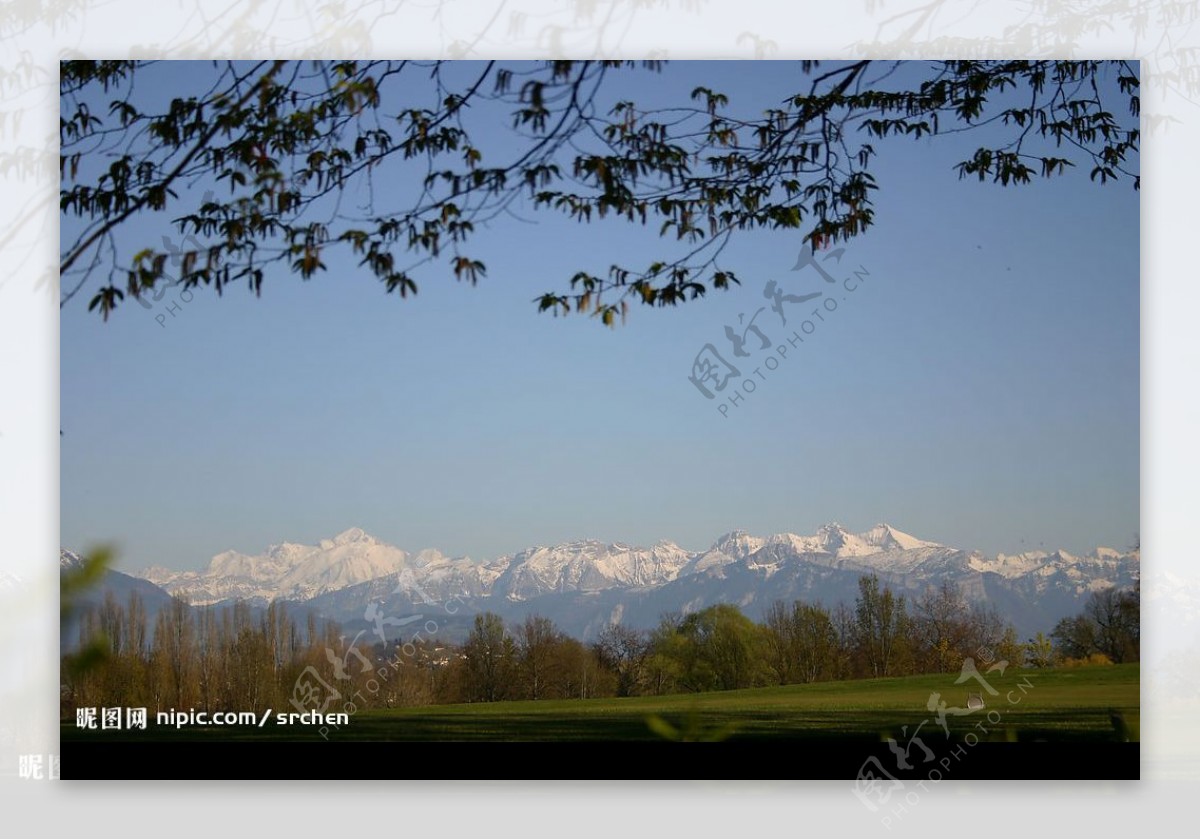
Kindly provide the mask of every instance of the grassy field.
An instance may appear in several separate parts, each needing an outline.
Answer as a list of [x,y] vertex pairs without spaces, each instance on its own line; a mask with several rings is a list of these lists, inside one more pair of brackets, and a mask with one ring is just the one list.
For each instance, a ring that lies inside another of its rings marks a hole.
[[[351,716],[349,724],[328,732],[329,740],[394,741],[525,741],[656,740],[674,734],[686,740],[817,739],[896,734],[907,724],[909,736],[925,720],[922,736],[941,735],[940,723],[926,705],[934,691],[948,707],[966,707],[967,692],[980,690],[975,681],[955,686],[957,673],[667,696],[563,701],[531,701],[451,705],[392,710],[362,710]],[[1014,671],[986,676],[999,695],[983,694],[987,707],[967,715],[945,717],[952,733],[973,729],[981,740],[1052,741],[1139,740],[1139,665],[1118,666]],[[62,730],[64,740],[321,740],[314,727],[268,725],[264,728],[196,727],[177,731],[153,724],[144,733],[82,732],[69,723]]]

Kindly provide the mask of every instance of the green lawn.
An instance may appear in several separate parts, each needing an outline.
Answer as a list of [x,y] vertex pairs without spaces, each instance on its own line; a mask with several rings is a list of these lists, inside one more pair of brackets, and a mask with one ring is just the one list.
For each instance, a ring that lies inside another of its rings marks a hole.
[[[907,724],[909,736],[924,719],[923,736],[941,735],[940,725],[925,705],[934,691],[950,707],[966,707],[967,692],[980,690],[976,681],[956,686],[954,673],[668,696],[564,701],[527,701],[358,711],[347,726],[329,732],[329,739],[377,741],[494,740],[546,741],[660,739],[665,723],[695,740],[718,734],[737,739],[820,738],[896,734]],[[999,696],[983,695],[988,707],[963,716],[946,716],[952,733],[973,729],[982,740],[1137,740],[1139,728],[1139,665],[1016,671],[986,676]],[[179,731],[151,725],[144,733],[82,732],[68,722],[61,731],[65,740],[98,739],[127,740],[204,739],[321,740],[316,728],[267,726],[263,728],[199,727]]]

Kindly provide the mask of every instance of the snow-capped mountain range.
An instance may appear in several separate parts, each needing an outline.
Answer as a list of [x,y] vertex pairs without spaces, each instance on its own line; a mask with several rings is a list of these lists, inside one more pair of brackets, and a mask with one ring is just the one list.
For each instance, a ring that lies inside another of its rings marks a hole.
[[468,604],[468,613],[489,609],[514,618],[532,611],[553,618],[564,630],[586,637],[613,619],[651,627],[663,611],[697,609],[719,601],[735,603],[756,618],[776,599],[853,603],[859,576],[873,573],[900,592],[915,594],[946,579],[956,581],[970,599],[991,601],[1025,633],[1049,629],[1057,619],[1077,611],[1090,592],[1110,586],[1131,587],[1139,575],[1140,553],[1101,548],[1081,557],[1061,551],[989,556],[922,540],[884,524],[854,534],[834,522],[807,536],[785,533],[761,538],[740,530],[723,535],[706,551],[691,552],[668,540],[646,547],[589,540],[530,548],[489,561],[449,557],[433,548],[411,554],[354,528],[313,545],[281,543],[256,556],[228,550],[214,557],[204,572],[178,572],[159,567],[148,568],[139,576],[199,606],[240,598],[259,605],[275,599],[304,603],[328,618],[346,622],[361,621],[365,608],[373,602],[393,616],[416,612],[425,604],[457,598]]
[[408,552],[377,540],[358,528],[350,528],[332,539],[322,540],[315,546],[284,542],[270,547],[261,555],[247,555],[231,550],[215,555],[204,572],[176,572],[160,567],[152,567],[140,572],[140,576],[195,604],[202,605],[235,598],[264,603],[273,599],[307,600],[320,594],[398,572],[417,564]]

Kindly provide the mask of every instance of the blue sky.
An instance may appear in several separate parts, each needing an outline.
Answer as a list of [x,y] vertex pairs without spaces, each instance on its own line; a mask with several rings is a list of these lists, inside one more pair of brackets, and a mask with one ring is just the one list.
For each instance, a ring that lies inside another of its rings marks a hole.
[[[724,329],[764,306],[763,285],[773,279],[791,294],[822,290],[817,274],[791,271],[800,250],[799,232],[754,232],[735,239],[723,259],[744,285],[671,310],[634,309],[627,324],[611,331],[586,318],[539,315],[531,300],[584,268],[600,273],[616,258],[641,264],[662,251],[653,228],[576,224],[544,213],[496,221],[469,250],[489,267],[478,288],[456,283],[443,269],[418,273],[419,295],[402,301],[346,261],[308,283],[283,273],[268,275],[260,300],[237,285],[220,298],[202,288],[174,314],[128,302],[103,324],[82,293],[62,310],[62,542],[69,548],[116,542],[123,567],[198,568],[221,549],[255,552],[280,541],[312,542],[354,525],[404,548],[492,557],[531,545],[588,537],[645,544],[665,537],[699,550],[728,530],[807,533],[833,519],[856,531],[883,521],[923,538],[988,552],[1131,545],[1139,529],[1139,195],[1125,182],[1099,187],[1081,166],[1064,177],[1015,189],[959,180],[952,166],[970,148],[995,138],[986,130],[930,140],[878,142],[876,224],[829,269],[839,280],[860,271],[853,293],[839,283],[837,307],[726,415],[687,380],[694,357],[709,342],[732,361]],[[704,82],[754,113],[802,87],[798,64],[680,64],[618,82],[612,95],[660,105]],[[783,326],[768,308],[756,320],[775,348],[794,333],[811,301]],[[141,219],[120,235],[129,255],[162,232]],[[170,67],[150,96],[173,91]]]

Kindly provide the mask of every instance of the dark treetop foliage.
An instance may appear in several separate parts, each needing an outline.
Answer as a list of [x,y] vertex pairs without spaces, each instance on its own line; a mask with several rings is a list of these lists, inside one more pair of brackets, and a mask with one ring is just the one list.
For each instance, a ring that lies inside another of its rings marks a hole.
[[[801,62],[809,86],[753,118],[735,116],[726,94],[702,85],[670,109],[647,110],[603,95],[606,79],[617,73],[656,73],[656,62],[572,61],[515,64],[388,61],[195,63],[186,75],[185,88],[158,108],[140,102],[153,61],[67,61],[61,67],[61,210],[65,224],[61,258],[64,304],[96,278],[89,307],[106,318],[119,302],[166,282],[217,289],[242,280],[258,295],[269,272],[315,276],[335,249],[351,252],[388,292],[415,293],[415,269],[432,261],[474,285],[487,270],[471,247],[476,226],[505,212],[515,203],[585,222],[611,217],[646,226],[664,239],[661,260],[578,272],[534,300],[541,311],[590,313],[609,325],[633,303],[667,307],[739,281],[719,256],[735,231],[760,228],[803,229],[803,240],[814,248],[860,234],[872,224],[874,142],[893,135],[917,138],[989,127],[984,145],[956,165],[960,176],[1015,186],[1084,166],[1098,183],[1127,178],[1137,188],[1139,82],[1136,62],[952,61],[912,64],[863,60],[830,68]],[[189,248],[119,254],[114,231],[142,212],[170,218]]]

